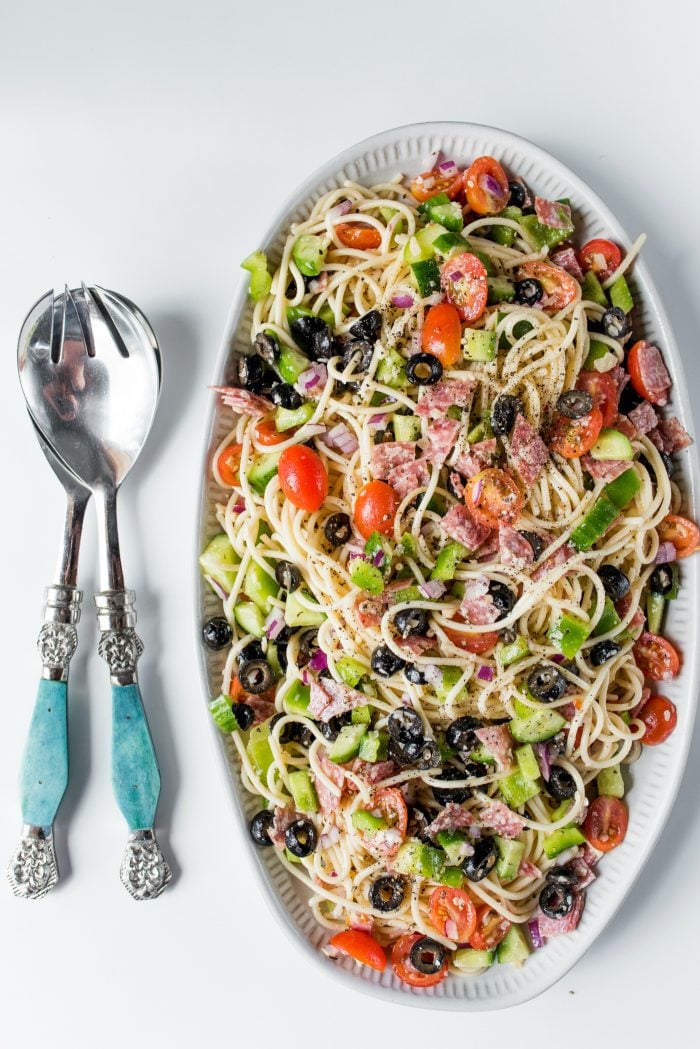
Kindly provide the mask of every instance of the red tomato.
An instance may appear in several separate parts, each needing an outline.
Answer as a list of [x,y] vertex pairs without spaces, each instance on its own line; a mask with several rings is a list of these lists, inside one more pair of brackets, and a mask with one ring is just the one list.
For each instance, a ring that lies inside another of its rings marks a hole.
[[469,322],[474,321],[482,315],[487,304],[488,292],[487,274],[484,265],[476,256],[469,252],[464,252],[449,259],[443,264],[441,272],[441,287],[448,300],[457,310],[462,320]]
[[368,933],[363,931],[351,929],[335,934],[329,942],[330,946],[348,955],[360,964],[368,966],[383,973],[386,966],[386,957],[383,947]]
[[360,250],[373,250],[379,248],[381,244],[381,233],[373,226],[365,223],[353,222],[351,223],[340,223],[335,226],[335,233],[342,244],[348,247]]
[[387,482],[376,480],[365,485],[359,492],[355,501],[353,516],[357,529],[365,539],[369,539],[373,531],[377,531],[381,534],[390,535],[393,531],[394,521],[398,504],[398,499],[395,491]]
[[477,950],[490,950],[496,947],[504,938],[510,929],[512,923],[488,905],[482,905],[477,909],[475,929],[469,941],[471,947]]
[[259,443],[264,446],[273,446],[288,440],[296,430],[289,430],[282,434],[277,431],[273,420],[262,420],[255,425],[255,436]]
[[652,696],[647,701],[636,716],[645,723],[646,729],[641,742],[646,745],[655,746],[666,741],[676,727],[677,719],[677,711],[675,705],[665,697],[659,696]]
[[217,460],[217,469],[220,477],[224,484],[232,486],[239,484],[240,479],[239,475],[242,449],[242,444],[231,444],[224,448],[219,454]]
[[511,525],[518,517],[522,511],[523,499],[517,484],[508,472],[499,468],[489,468],[478,473],[468,481],[465,491],[465,502],[474,519],[487,527],[497,528],[501,525]]
[[372,797],[372,811],[377,812],[385,819],[390,826],[401,834],[402,838],[406,836],[408,817],[408,812],[404,796],[398,788],[389,787],[378,790]]
[[610,277],[620,264],[621,260],[621,252],[617,245],[610,241],[602,238],[589,241],[582,247],[578,255],[580,266],[584,272],[591,270],[598,276],[599,280],[603,281]]
[[645,631],[633,645],[633,652],[636,664],[646,678],[654,681],[669,680],[678,674],[680,667],[680,658],[679,654],[672,644],[662,637]]
[[[460,632],[443,626],[444,633],[455,646],[473,654],[483,654],[494,648],[498,641],[500,636],[498,632],[490,631],[478,633]],[[464,622],[464,618],[458,614],[451,618],[456,622]]]
[[657,527],[660,542],[670,541],[675,547],[678,559],[684,558],[695,552],[700,546],[700,531],[695,523],[688,519],[679,515],[668,514]]
[[279,459],[278,474],[282,492],[291,503],[300,509],[308,511],[316,511],[322,506],[328,493],[328,475],[321,459],[313,450],[304,445],[295,445],[282,451]]
[[[240,702],[245,702],[250,700],[251,694],[245,690],[239,680],[238,676],[234,675],[231,680],[229,692],[229,697],[233,703]],[[275,684],[264,692],[256,695],[255,699],[270,701],[274,703],[275,699],[277,686]]]
[[422,350],[437,357],[445,368],[453,367],[461,357],[461,346],[462,328],[459,314],[456,308],[448,303],[441,303],[430,308],[426,316],[422,332]]
[[493,157],[483,156],[476,159],[464,174],[464,185],[468,204],[473,211],[480,215],[487,215],[498,214],[507,206],[510,194],[507,177],[502,167]]
[[475,930],[477,913],[473,902],[468,894],[462,890],[443,886],[434,890],[430,898],[430,912],[431,922],[439,934],[459,943],[467,943]]
[[412,964],[410,960],[410,953],[415,943],[424,938],[420,933],[402,935],[394,944],[391,953],[391,963],[397,977],[411,986],[420,987],[431,987],[443,981],[448,974],[448,963],[446,958],[443,965],[438,972],[430,974],[419,972]]
[[617,384],[610,373],[602,373],[594,371],[583,371],[579,374],[576,384],[576,388],[588,392],[593,400],[593,407],[599,409],[602,414],[602,428],[612,427],[618,414],[618,401]]
[[446,193],[451,200],[455,199],[463,188],[463,171],[455,176],[442,176],[436,171],[428,171],[416,177],[411,183],[411,193],[419,202],[423,202],[441,193]]
[[571,419],[559,413],[555,416],[549,432],[549,443],[552,450],[569,459],[578,458],[589,451],[597,439],[603,425],[603,416],[599,408],[593,408],[591,412],[577,419]]
[[611,851],[622,843],[626,835],[628,824],[628,809],[622,800],[605,795],[601,795],[592,802],[583,825],[583,831],[587,840],[594,848],[604,852]]
[[629,351],[627,359],[627,368],[632,386],[638,394],[653,404],[666,405],[668,396],[668,387],[658,388],[651,388],[647,386],[647,382],[640,364],[640,352],[651,344],[645,340],[640,340],[633,345]]
[[534,260],[522,264],[517,271],[517,280],[533,278],[539,281],[543,288],[544,294],[539,304],[544,311],[557,312],[565,308],[576,298],[580,291],[580,287],[577,281],[563,269],[545,261]]

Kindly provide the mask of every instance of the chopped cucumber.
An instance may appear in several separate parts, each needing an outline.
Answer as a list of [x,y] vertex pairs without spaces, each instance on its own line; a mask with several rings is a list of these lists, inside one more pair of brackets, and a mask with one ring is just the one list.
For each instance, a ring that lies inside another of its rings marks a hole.
[[279,358],[277,362],[277,368],[283,381],[293,385],[302,373],[309,369],[311,362],[303,353],[291,347],[285,345],[281,348]]
[[367,734],[367,724],[350,724],[342,727],[337,738],[328,749],[328,758],[335,763],[344,763],[357,756],[359,751],[362,738]]
[[[500,245],[508,247],[512,246],[515,240],[517,234],[516,230],[509,226],[493,226],[491,229],[491,234],[494,241]],[[508,206],[500,213],[500,217],[512,220],[519,223],[522,218],[522,210],[514,206]]]
[[462,230],[464,224],[462,210],[458,203],[450,200],[446,193],[440,193],[432,197],[420,205],[418,210],[432,222],[440,223],[447,231],[458,232]]
[[663,595],[650,591],[647,593],[646,604],[647,626],[644,628],[653,634],[659,634],[665,609],[665,599]]
[[525,850],[525,843],[517,840],[507,839],[496,835],[495,840],[499,856],[496,865],[496,871],[502,883],[510,882],[517,877],[519,869]]
[[585,843],[586,840],[579,827],[574,824],[570,824],[553,832],[553,833],[544,838],[542,843],[544,852],[548,859],[552,859],[573,846]]
[[441,681],[435,684],[435,691],[438,698],[441,702],[445,701],[448,695],[457,683],[462,675],[463,669],[457,666],[443,666],[441,669]]
[[514,642],[500,645],[497,651],[500,662],[502,666],[509,666],[523,658],[529,654],[529,645],[528,640],[524,635],[519,635]]
[[498,781],[498,789],[509,806],[515,810],[540,793],[540,788],[537,783],[524,777],[520,771],[516,771]]
[[469,250],[469,245],[467,240],[457,233],[445,231],[433,241],[433,249],[444,258],[457,253],[461,253]]
[[610,301],[612,305],[621,309],[626,314],[630,313],[634,306],[634,302],[628,285],[625,276],[621,275],[609,288]]
[[243,591],[247,597],[257,605],[265,615],[269,614],[272,608],[272,598],[276,598],[279,592],[279,585],[274,577],[270,575],[255,561],[251,561],[246,571],[243,583]]
[[585,274],[582,286],[582,299],[585,301],[590,301],[602,307],[607,308],[608,302],[606,294],[596,274],[591,269]]
[[315,277],[319,275],[325,263],[326,251],[322,237],[315,235],[306,234],[297,238],[292,249],[292,257],[300,272],[305,276]]
[[368,562],[358,558],[354,560],[350,572],[350,576],[352,584],[372,595],[377,595],[382,593],[384,589],[384,581],[382,573],[379,568]]
[[305,813],[312,813],[317,812],[319,807],[317,794],[308,772],[302,768],[289,772],[289,784],[291,793],[295,803],[296,809]]
[[269,720],[251,729],[246,749],[251,762],[259,776],[264,781],[274,758],[269,742]]
[[462,347],[465,357],[471,360],[481,362],[488,362],[495,359],[497,348],[497,332],[474,329],[464,328],[462,340]]
[[618,764],[600,770],[596,778],[599,795],[609,796],[621,799],[625,793],[624,783],[621,770],[621,766]]
[[237,603],[233,610],[233,614],[236,621],[245,632],[259,638],[263,638],[265,631],[265,617],[259,607],[253,601],[246,601]]
[[287,409],[283,407],[278,407],[275,416],[275,425],[278,432],[282,433],[288,430],[302,426],[311,419],[316,409],[316,405],[307,401],[295,409]]
[[525,744],[517,748],[514,752],[518,767],[523,776],[529,780],[536,781],[541,775],[539,764],[533,748],[531,744]]
[[265,453],[254,458],[247,472],[247,477],[251,486],[256,493],[262,496],[270,480],[277,474],[280,455],[280,453]]
[[229,593],[233,589],[236,577],[235,567],[240,563],[240,559],[234,550],[226,533],[221,533],[213,538],[207,545],[200,557],[199,563],[203,576],[209,577]]
[[384,347],[384,351],[385,356],[381,359],[376,371],[375,376],[377,381],[394,389],[398,389],[407,385],[407,380],[405,370],[405,361],[403,357],[391,347]]
[[459,563],[468,556],[469,552],[460,542],[450,542],[439,553],[434,567],[430,576],[431,580],[435,580],[448,581],[454,579]]
[[367,669],[362,664],[348,656],[342,656],[336,663],[336,669],[340,677],[341,681],[353,688],[357,686],[363,676],[368,673]]
[[544,709],[536,711],[525,717],[518,717],[511,720],[509,727],[514,739],[520,742],[543,742],[555,736],[566,724],[565,719],[555,710]]
[[239,727],[233,711],[230,698],[223,695],[219,695],[209,703],[209,710],[212,717],[218,728],[225,733],[230,733],[238,730]]
[[508,279],[504,277],[493,277],[487,279],[488,287],[488,294],[487,305],[495,305],[502,302],[513,302],[515,295],[515,288],[513,283]]
[[358,755],[361,760],[372,762],[376,762],[386,760],[388,753],[388,734],[386,733],[374,730],[369,730],[365,736],[361,739]]
[[410,264],[413,277],[419,292],[422,297],[427,297],[440,290],[440,272],[438,264],[433,257]]
[[417,441],[421,434],[421,424],[420,419],[412,415],[404,415],[394,414],[393,419],[393,424],[395,439],[400,442],[410,442]]
[[393,862],[393,869],[399,873],[418,876],[437,881],[443,873],[445,865],[443,851],[414,839],[410,839],[402,845]]
[[312,611],[301,604],[300,596],[314,602],[312,595],[306,591],[294,591],[289,593],[286,600],[284,616],[286,625],[291,627],[302,626],[318,626],[326,620],[326,613],[321,610],[317,611]]
[[438,843],[444,851],[450,864],[459,864],[460,860],[463,856],[463,847],[467,840],[466,836],[460,831],[441,831],[436,834],[436,839]]
[[442,884],[454,888],[461,888],[464,883],[465,879],[462,869],[458,866],[447,866],[436,876],[436,880]]
[[478,950],[470,948],[462,948],[455,951],[452,960],[454,967],[460,971],[470,973],[478,973],[490,967],[494,960],[495,954],[495,950]]
[[614,428],[603,428],[589,452],[593,459],[601,461],[614,460],[625,460],[632,459],[634,455],[634,450],[628,437]]
[[310,701],[310,686],[303,684],[299,679],[295,680],[285,696],[284,702],[287,712],[304,714],[307,712]]
[[360,809],[353,812],[351,819],[354,828],[364,834],[371,836],[382,830],[387,829],[388,823],[383,817],[379,817],[368,811]]
[[497,957],[499,964],[510,964],[521,965],[531,953],[531,949],[521,925],[513,924],[504,938],[497,946]]
[[251,273],[249,288],[249,297],[257,302],[266,297],[271,290],[272,279],[267,267],[267,258],[264,252],[259,250],[254,252],[243,260],[241,267]]
[[552,624],[547,634],[548,638],[557,650],[568,659],[574,658],[590,634],[590,625],[578,617],[565,612]]

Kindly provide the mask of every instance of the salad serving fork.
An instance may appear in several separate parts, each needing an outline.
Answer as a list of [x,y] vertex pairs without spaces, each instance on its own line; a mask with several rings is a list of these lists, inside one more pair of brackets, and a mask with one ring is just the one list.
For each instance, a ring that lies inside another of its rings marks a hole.
[[[120,871],[122,882],[133,897],[139,900],[157,897],[172,877],[155,835],[154,820],[160,789],[159,769],[138,685],[136,665],[144,646],[135,631],[134,593],[125,588],[118,537],[116,505],[117,491],[141,451],[153,421],[161,384],[161,359],[155,335],[142,313],[127,298],[99,288],[82,286],[57,298],[51,292],[37,303],[25,321],[17,353],[20,380],[32,420],[51,461],[80,493],[82,514],[91,493],[97,506],[101,591],[95,596],[100,637],[98,650],[109,666],[113,697],[112,774],[114,793],[130,832]],[[50,876],[42,893],[31,888],[38,880],[29,853],[44,854],[52,843],[44,825],[26,820],[25,834],[9,870],[14,890],[25,896],[42,896],[59,877],[52,846]],[[50,754],[44,743],[47,731],[36,729],[33,719],[22,775],[23,789],[34,765],[41,776],[41,759]],[[75,617],[62,632],[72,653],[76,644]],[[63,789],[67,780],[67,745],[60,744]],[[79,534],[71,548],[71,568],[75,580]],[[55,809],[64,790],[55,789]],[[65,677],[61,694],[65,708]],[[80,603],[73,598],[73,613]]]

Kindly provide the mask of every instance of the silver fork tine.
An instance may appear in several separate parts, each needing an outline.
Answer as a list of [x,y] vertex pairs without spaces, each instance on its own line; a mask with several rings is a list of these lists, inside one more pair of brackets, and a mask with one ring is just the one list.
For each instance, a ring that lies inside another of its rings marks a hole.
[[87,317],[83,317],[78,302],[66,284],[66,294],[75,312],[80,328],[88,357],[94,358],[95,354],[95,350],[92,330]]
[[129,356],[129,352],[127,347],[110,312],[108,307],[99,291],[96,287],[86,287],[85,284],[82,285],[84,293],[88,295],[107,327],[121,355],[127,359]]
[[51,326],[50,355],[53,363],[58,363],[61,357],[65,332],[65,298],[61,297],[61,308],[60,319],[57,325],[57,305],[55,293],[52,288],[51,295],[51,300],[52,304],[51,313]]

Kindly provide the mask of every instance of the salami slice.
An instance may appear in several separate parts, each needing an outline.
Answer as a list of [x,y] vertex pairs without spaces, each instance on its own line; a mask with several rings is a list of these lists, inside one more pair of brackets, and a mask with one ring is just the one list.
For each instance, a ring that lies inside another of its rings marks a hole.
[[573,248],[567,247],[554,252],[550,257],[551,261],[556,265],[562,268],[578,281],[582,282],[584,278],[577,256]]
[[570,206],[561,202],[549,200],[536,196],[535,199],[535,211],[538,219],[543,225],[555,229],[573,229],[572,214]]
[[543,576],[567,563],[576,552],[575,548],[571,544],[567,542],[560,547],[543,562],[532,575],[533,581],[539,581]]
[[448,409],[454,405],[461,408],[467,408],[471,402],[472,397],[477,384],[476,380],[469,379],[463,380],[449,379],[440,381],[434,385],[423,387],[416,409],[417,415],[438,418],[446,415]]
[[667,454],[672,454],[687,447],[692,443],[692,439],[680,422],[675,416],[667,419],[660,419],[656,428],[648,433],[649,438],[659,449]]
[[530,486],[536,482],[548,460],[548,449],[537,431],[522,414],[518,413],[507,450],[510,461],[525,485]]
[[539,909],[536,914],[540,935],[547,938],[559,935],[569,933],[578,927],[584,904],[584,895],[577,892],[574,896],[574,904],[571,911],[562,918],[551,918],[547,916]]
[[395,468],[387,479],[401,500],[418,489],[428,485],[430,477],[427,460],[419,459],[413,462],[406,463]]
[[321,747],[317,753],[318,764],[328,779],[340,789],[338,793],[333,792],[319,777],[315,777],[315,787],[321,810],[325,815],[334,811],[340,805],[341,793],[345,777],[344,771],[340,766],[329,759],[325,748]]
[[486,625],[496,622],[500,614],[489,591],[489,579],[485,576],[481,576],[470,580],[466,583],[464,596],[460,605],[460,613],[468,623],[475,625]]
[[457,460],[454,465],[454,469],[469,479],[484,469],[491,467],[497,452],[497,441],[495,437],[472,444]]
[[490,534],[491,530],[473,519],[465,505],[456,503],[441,520],[440,526],[447,536],[458,542],[462,543],[468,550],[473,552],[479,548]]
[[638,433],[643,435],[654,429],[657,425],[659,420],[656,412],[651,404],[647,401],[643,401],[628,413],[628,420],[634,425],[635,429]]
[[513,740],[507,725],[495,725],[481,727],[475,731],[475,735],[496,760],[499,770],[503,771],[512,767],[512,746]]
[[524,821],[504,803],[498,800],[491,800],[489,804],[478,813],[478,821],[483,826],[496,831],[500,836],[508,838],[515,838],[521,833],[525,826]]
[[672,381],[666,368],[659,348],[645,340],[637,344],[637,364],[642,385],[648,396],[655,404],[663,406],[668,402],[668,391],[671,387]]
[[610,481],[614,479],[624,472],[629,468],[630,464],[629,460],[596,460],[591,456],[586,454],[581,457],[581,463],[588,473],[596,480],[601,480]]
[[427,428],[426,435],[429,443],[426,454],[430,461],[438,465],[442,465],[453,450],[461,427],[460,421],[445,417],[431,422]]
[[428,826],[425,831],[426,836],[433,838],[442,831],[452,832],[467,829],[475,824],[475,819],[472,813],[455,802],[448,802],[439,814]]
[[378,444],[373,447],[371,455],[371,469],[375,478],[381,480],[389,480],[395,470],[399,467],[413,462],[415,458],[416,445],[412,442],[401,442],[395,441]]
[[239,414],[253,416],[261,416],[275,410],[274,404],[265,397],[237,387],[215,386],[213,390],[221,395],[223,403]]
[[534,562],[534,553],[532,545],[520,532],[508,526],[500,526],[499,531],[499,550],[502,563],[521,571]]
[[326,723],[333,717],[347,712],[367,702],[367,695],[331,678],[323,678],[313,681],[310,687],[310,700],[308,711],[314,717]]

